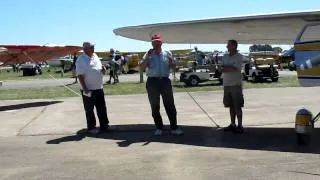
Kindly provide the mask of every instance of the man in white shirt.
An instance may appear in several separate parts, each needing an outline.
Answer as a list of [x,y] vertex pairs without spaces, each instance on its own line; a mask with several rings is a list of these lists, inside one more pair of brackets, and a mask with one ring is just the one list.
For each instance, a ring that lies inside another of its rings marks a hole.
[[99,131],[96,127],[96,121],[94,111],[94,106],[96,107],[97,113],[99,120],[100,126],[100,132],[103,132],[107,130],[109,126],[109,121],[107,115],[107,110],[105,101],[104,97],[103,84],[103,75],[105,71],[98,56],[94,52],[94,45],[89,42],[83,42],[83,49],[84,53],[79,56],[76,62],[76,70],[79,81],[82,94],[83,102],[86,115],[88,132],[95,134],[99,132]]
[[[224,95],[223,100],[224,106],[229,108],[230,112],[231,124],[223,130],[227,131],[231,131],[235,133],[243,133],[242,120],[242,108],[244,105],[244,101],[242,89],[242,78],[241,69],[243,61],[243,57],[237,50],[237,46],[238,44],[236,40],[229,40],[227,47],[229,53],[224,55],[222,59],[223,77]],[[236,126],[235,121],[236,116],[238,120],[238,126]]]

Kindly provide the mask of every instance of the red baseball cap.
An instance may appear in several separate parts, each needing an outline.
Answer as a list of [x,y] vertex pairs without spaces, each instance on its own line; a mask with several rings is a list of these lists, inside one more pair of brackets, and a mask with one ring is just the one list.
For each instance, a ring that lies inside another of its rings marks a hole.
[[161,38],[159,34],[154,34],[151,38],[152,42],[157,41],[158,41],[162,42]]

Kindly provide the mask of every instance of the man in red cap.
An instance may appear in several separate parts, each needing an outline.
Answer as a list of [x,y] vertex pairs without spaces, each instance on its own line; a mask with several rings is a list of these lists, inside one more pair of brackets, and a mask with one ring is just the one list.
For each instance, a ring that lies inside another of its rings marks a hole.
[[170,73],[170,69],[175,67],[172,56],[171,52],[162,50],[162,42],[161,38],[159,34],[156,34],[151,37],[153,49],[150,49],[144,56],[142,61],[140,65],[143,69],[147,67],[148,69],[147,75],[148,77],[146,84],[146,88],[148,93],[148,96],[151,107],[152,112],[152,116],[154,120],[156,128],[154,135],[160,136],[163,132],[163,123],[162,118],[160,112],[160,94],[162,97],[164,106],[170,122],[171,133],[175,135],[182,135],[183,131],[177,125],[177,114],[175,106],[172,88],[171,81],[169,78]]

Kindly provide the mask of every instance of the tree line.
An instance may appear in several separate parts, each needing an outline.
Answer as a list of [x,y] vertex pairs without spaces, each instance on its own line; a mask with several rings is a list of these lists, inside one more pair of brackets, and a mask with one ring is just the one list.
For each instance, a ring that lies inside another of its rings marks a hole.
[[284,50],[280,47],[272,47],[271,45],[267,44],[255,44],[249,47],[249,49],[250,53],[251,52],[268,51],[272,51],[275,52],[280,53]]

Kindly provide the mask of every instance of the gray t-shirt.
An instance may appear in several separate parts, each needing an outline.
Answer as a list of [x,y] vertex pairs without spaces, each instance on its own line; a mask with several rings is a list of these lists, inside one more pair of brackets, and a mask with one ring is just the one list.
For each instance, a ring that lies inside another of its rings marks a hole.
[[223,86],[237,86],[242,85],[242,76],[241,71],[243,60],[243,55],[239,54],[241,53],[237,53],[232,56],[228,55],[230,54],[225,54],[222,58],[222,65],[230,65],[236,67],[237,70],[233,72],[223,72]]

